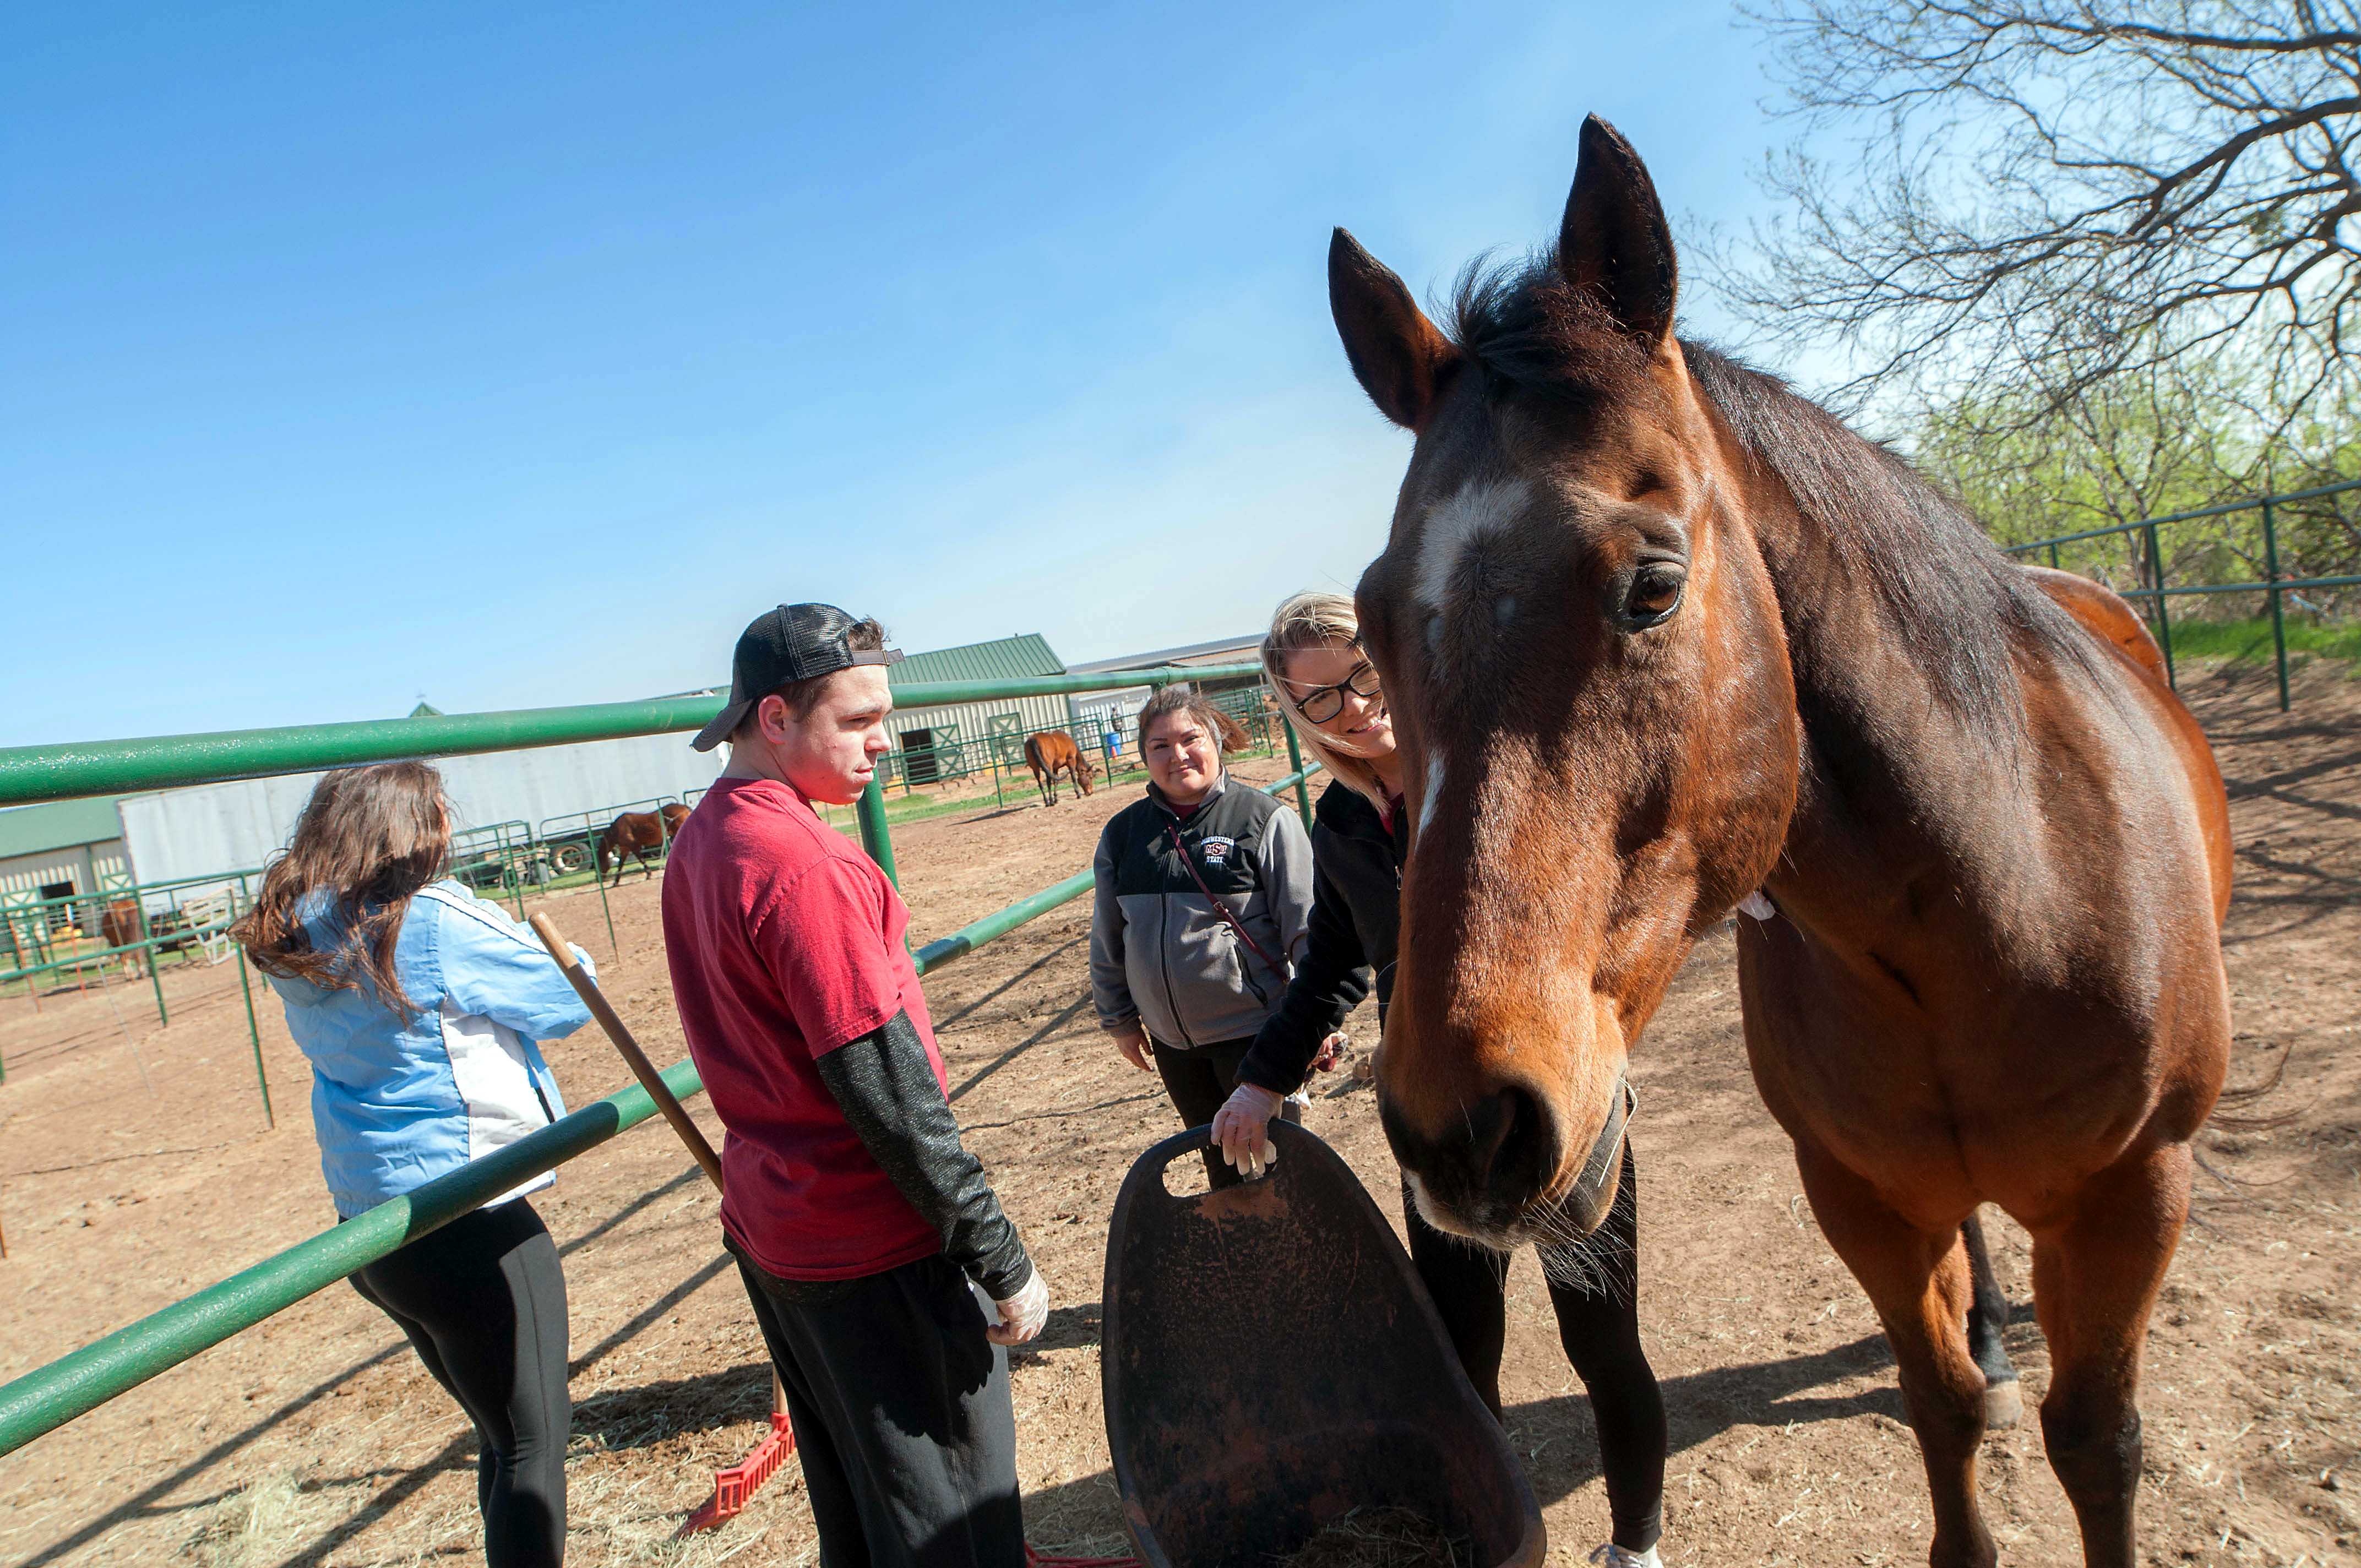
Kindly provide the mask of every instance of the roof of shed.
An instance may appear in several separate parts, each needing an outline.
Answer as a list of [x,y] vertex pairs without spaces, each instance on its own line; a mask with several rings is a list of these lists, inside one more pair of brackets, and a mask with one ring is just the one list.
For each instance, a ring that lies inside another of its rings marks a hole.
[[1071,674],[1096,674],[1131,669],[1209,663],[1256,663],[1258,659],[1262,633],[1256,633],[1091,662],[1072,666]]
[[894,687],[924,682],[1006,679],[1066,674],[1066,668],[1040,634],[1028,634],[909,655],[904,661],[889,667],[889,682]]
[[0,809],[0,859],[40,853],[59,849],[106,842],[122,838],[122,828],[116,808],[117,795],[79,800],[41,804]]

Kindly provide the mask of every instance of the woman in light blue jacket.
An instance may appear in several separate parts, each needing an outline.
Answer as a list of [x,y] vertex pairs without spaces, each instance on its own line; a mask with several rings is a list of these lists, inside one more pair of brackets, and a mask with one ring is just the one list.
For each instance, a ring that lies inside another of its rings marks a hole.
[[[291,1032],[313,1066],[313,1110],[324,1178],[341,1220],[350,1219],[552,1123],[566,1111],[537,1043],[577,1029],[590,1015],[546,950],[522,927],[440,873],[452,834],[439,773],[424,762],[399,762],[331,772],[315,787],[285,852],[268,867],[257,902],[235,933],[283,1002]],[[478,1491],[489,1568],[555,1568],[564,1558],[565,1453],[569,1426],[566,1295],[555,1244],[524,1194],[552,1184],[546,1173],[354,1274],[354,1288],[390,1316],[479,1432]]]

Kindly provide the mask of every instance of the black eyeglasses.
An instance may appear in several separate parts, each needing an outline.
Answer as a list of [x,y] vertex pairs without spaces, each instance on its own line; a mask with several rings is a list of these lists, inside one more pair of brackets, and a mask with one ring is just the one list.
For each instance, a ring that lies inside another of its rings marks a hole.
[[[1367,660],[1362,660],[1343,682],[1312,687],[1297,700],[1296,707],[1305,719],[1315,724],[1324,723],[1335,718],[1342,710],[1346,691],[1367,700],[1379,696],[1381,686],[1378,674]],[[1299,684],[1290,681],[1290,687]]]

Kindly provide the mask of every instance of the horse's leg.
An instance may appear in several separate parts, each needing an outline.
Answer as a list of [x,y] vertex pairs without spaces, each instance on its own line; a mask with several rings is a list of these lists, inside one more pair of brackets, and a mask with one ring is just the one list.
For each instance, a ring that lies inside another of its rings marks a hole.
[[1804,1139],[1796,1140],[1798,1168],[1820,1228],[1872,1299],[1894,1354],[1907,1416],[1919,1442],[1929,1485],[1935,1529],[1929,1561],[1934,1568],[1993,1568],[1997,1549],[1976,1508],[1976,1460],[1984,1428],[1983,1378],[1968,1349],[1964,1322],[1972,1290],[1969,1267],[1957,1227],[1928,1231],[1891,1209],[1871,1184]]
[[1987,1430],[2013,1428],[2023,1415],[2018,1374],[2008,1356],[2003,1337],[2011,1310],[1992,1266],[1986,1237],[1978,1212],[1971,1212],[1960,1226],[1971,1269],[1972,1298],[1966,1326],[1970,1350],[1985,1378],[1984,1400]]
[[2040,1413],[2050,1464],[2076,1510],[2083,1539],[2085,1563],[2096,1568],[2132,1568],[2135,1500],[2142,1464],[2142,1442],[2135,1394],[2150,1310],[2187,1215],[2191,1162],[2187,1146],[2175,1144],[2129,1158],[2086,1182],[2070,1223],[2036,1234],[2033,1264],[2037,1313],[2049,1345],[2053,1374]]

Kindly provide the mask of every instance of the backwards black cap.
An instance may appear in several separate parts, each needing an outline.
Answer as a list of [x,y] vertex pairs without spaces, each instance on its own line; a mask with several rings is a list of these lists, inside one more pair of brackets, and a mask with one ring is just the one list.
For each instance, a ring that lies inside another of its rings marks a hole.
[[847,633],[859,623],[840,608],[822,603],[782,605],[752,620],[739,639],[733,657],[733,678],[729,702],[692,741],[693,750],[708,751],[730,736],[747,713],[761,698],[791,683],[818,677],[855,665],[891,665],[906,657],[899,650],[854,650],[848,645]]

